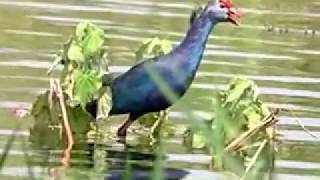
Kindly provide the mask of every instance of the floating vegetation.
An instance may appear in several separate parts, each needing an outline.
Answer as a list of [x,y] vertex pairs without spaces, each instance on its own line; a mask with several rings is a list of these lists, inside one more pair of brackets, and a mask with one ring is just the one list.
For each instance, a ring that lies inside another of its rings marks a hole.
[[271,112],[267,106],[260,100],[257,86],[251,81],[244,78],[235,78],[229,85],[227,89],[219,92],[216,97],[214,108],[215,116],[209,122],[208,128],[213,132],[210,138],[203,135],[202,132],[193,132],[188,129],[189,135],[187,137],[193,148],[208,148],[212,156],[212,164],[215,169],[225,169],[233,171],[244,179],[270,179],[274,164],[275,140],[276,129],[273,125],[277,122],[276,116],[279,111]]

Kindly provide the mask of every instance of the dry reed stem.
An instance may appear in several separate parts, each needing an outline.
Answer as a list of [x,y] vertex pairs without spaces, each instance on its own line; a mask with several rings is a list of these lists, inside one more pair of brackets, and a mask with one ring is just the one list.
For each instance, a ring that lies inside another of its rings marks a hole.
[[64,127],[66,132],[67,140],[67,147],[66,152],[71,151],[72,147],[74,143],[72,132],[68,118],[68,116],[65,103],[63,92],[61,87],[60,82],[58,79],[53,80],[53,81],[55,88],[57,96],[59,100],[60,105],[62,113]]
[[225,149],[227,151],[235,151],[240,148],[241,145],[249,138],[256,133],[273,125],[277,123],[278,121],[278,119],[276,117],[280,111],[279,108],[264,118],[261,123],[260,123],[253,128],[243,133],[237,138],[230,143]]

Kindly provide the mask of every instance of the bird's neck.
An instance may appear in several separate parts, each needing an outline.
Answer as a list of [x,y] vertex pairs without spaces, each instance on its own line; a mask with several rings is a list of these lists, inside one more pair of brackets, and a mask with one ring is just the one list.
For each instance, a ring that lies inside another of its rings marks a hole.
[[198,67],[202,58],[202,56],[206,46],[207,40],[213,28],[217,23],[218,22],[213,22],[208,16],[207,14],[201,14],[191,25],[190,29],[189,29],[185,38],[180,45],[176,48],[176,52],[180,54],[184,54],[188,57],[184,58],[188,63],[190,66],[191,70],[196,70]]

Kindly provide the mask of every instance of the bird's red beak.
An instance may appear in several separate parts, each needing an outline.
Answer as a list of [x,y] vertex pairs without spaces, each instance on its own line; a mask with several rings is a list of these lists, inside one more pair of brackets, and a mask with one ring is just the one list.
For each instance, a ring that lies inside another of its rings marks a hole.
[[241,13],[240,9],[236,8],[230,8],[228,13],[228,17],[227,20],[236,25],[240,25],[240,18],[242,15],[242,11]]
[[226,8],[227,10],[227,18],[226,16],[227,21],[228,21],[236,25],[240,25],[240,18],[242,15],[243,14],[239,8],[235,8],[233,5],[231,0],[220,0],[220,3],[222,8]]

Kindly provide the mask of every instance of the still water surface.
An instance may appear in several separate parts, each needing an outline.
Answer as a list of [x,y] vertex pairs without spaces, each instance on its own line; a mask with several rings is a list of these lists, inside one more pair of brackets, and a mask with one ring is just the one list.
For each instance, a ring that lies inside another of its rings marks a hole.
[[[256,81],[261,89],[262,97],[271,107],[285,108],[289,112],[283,112],[280,118],[281,140],[283,140],[276,160],[276,172],[278,179],[309,179],[320,175],[320,141],[305,133],[296,122],[296,118],[315,134],[320,137],[320,23],[320,0],[299,1],[301,0],[281,1],[274,0],[246,1],[235,0],[236,6],[243,7],[246,14],[239,28],[228,24],[219,24],[210,37],[204,57],[195,81],[185,97],[175,105],[170,116],[176,125],[182,129],[186,126],[184,112],[187,111],[179,106],[187,103],[198,116],[211,110],[206,104],[210,103],[210,99],[217,90],[224,88],[226,83],[235,76],[241,75]],[[43,0],[0,0],[0,116],[0,152],[4,151],[6,142],[16,127],[17,122],[12,112],[15,107],[29,107],[39,93],[48,87],[48,79],[46,72],[53,59],[53,55],[72,32],[74,27],[80,20],[87,19],[102,26],[106,33],[106,44],[111,60],[111,71],[122,72],[134,64],[134,50],[143,39],[155,36],[167,38],[177,43],[182,39],[188,27],[189,13],[196,3],[192,1],[128,0]],[[29,142],[29,130],[34,124],[30,118],[19,122],[20,126],[17,136],[1,174],[0,179],[16,179],[25,178],[32,174],[54,175],[61,167],[54,165],[63,153],[58,149],[50,151],[34,148],[38,146]],[[118,169],[124,166],[125,151],[114,144],[97,146],[85,144],[74,147],[70,173],[76,173],[74,177],[85,178],[92,177],[105,166],[97,164],[97,159],[108,153],[105,159],[110,169],[114,169],[114,177],[117,177]],[[187,179],[203,179],[208,176],[217,177],[222,174],[208,171],[209,157],[203,152],[192,152],[182,145],[181,135],[166,141],[167,159],[168,174],[180,175]],[[152,153],[144,149],[143,145],[131,149],[136,160],[147,163],[153,159]],[[32,156],[38,157],[40,163],[36,164],[32,172],[28,171],[28,158]],[[50,138],[40,137],[39,143],[52,140]],[[37,150],[30,150],[28,154],[23,153],[30,147]],[[51,157],[44,161],[44,157]]]

